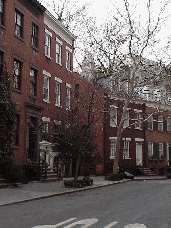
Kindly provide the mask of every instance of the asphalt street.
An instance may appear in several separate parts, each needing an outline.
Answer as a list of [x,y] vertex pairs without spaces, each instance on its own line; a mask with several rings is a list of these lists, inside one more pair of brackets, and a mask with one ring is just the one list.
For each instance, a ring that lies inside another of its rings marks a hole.
[[171,228],[171,182],[170,178],[165,180],[158,180],[136,181],[126,182],[119,185],[113,185],[101,188],[95,189],[64,195],[27,202],[0,207],[0,227],[5,228],[31,228],[35,227],[42,228],[53,228],[57,227],[64,228],[78,227],[107,228],[126,228],[130,227],[167,228]]

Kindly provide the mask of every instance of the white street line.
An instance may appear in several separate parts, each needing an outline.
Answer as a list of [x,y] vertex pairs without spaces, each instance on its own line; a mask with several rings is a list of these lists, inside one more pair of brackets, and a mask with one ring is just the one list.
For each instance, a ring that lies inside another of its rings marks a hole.
[[144,224],[140,224],[136,223],[137,224],[130,224],[126,226],[123,227],[125,228],[147,228]]
[[98,219],[84,219],[86,220],[81,220],[73,223],[64,227],[65,228],[71,228],[75,226],[76,225],[85,225],[80,227],[81,228],[83,228],[92,227],[90,226],[98,222]]
[[105,228],[110,228],[117,224],[119,222],[114,221],[116,222],[113,222],[104,227]]
[[71,221],[75,220],[77,218],[73,218],[69,219],[65,221],[58,224],[56,224],[54,228],[58,227]]

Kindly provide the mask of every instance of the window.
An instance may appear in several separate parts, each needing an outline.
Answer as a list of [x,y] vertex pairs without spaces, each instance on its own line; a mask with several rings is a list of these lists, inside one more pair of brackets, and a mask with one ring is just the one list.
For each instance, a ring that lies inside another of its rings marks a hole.
[[140,124],[141,120],[141,110],[134,110],[135,112],[135,129],[141,129],[141,122]]
[[19,11],[15,11],[15,35],[18,37],[23,38],[23,16]]
[[50,32],[46,29],[45,30],[45,57],[46,55],[49,59],[50,57],[50,49],[51,41],[52,33]]
[[60,40],[56,38],[56,64],[57,62],[60,66],[61,64],[61,59],[62,55],[61,57],[62,53],[62,41],[60,41]]
[[149,142],[148,143],[148,157],[151,158],[149,157],[153,156],[153,143]]
[[123,158],[129,158],[129,143],[130,139],[123,139],[124,144],[123,147]]
[[163,131],[163,118],[164,117],[160,116],[158,118],[158,129],[159,131]]
[[16,90],[20,90],[21,88],[21,62],[17,61],[19,60],[14,60],[13,71],[13,88],[18,89]]
[[0,24],[3,25],[4,25],[4,0],[0,0]]
[[153,130],[153,116],[150,116],[147,120],[148,129],[151,130]]
[[70,97],[71,89],[71,85],[67,83],[66,84],[66,109],[69,109],[70,111]]
[[159,157],[160,159],[162,155],[163,157],[163,143],[159,143]]
[[153,101],[160,102],[161,100],[161,92],[159,88],[154,88],[153,91]]
[[168,117],[167,120],[167,131],[170,132],[171,130],[171,117]]
[[116,148],[116,139],[117,138],[113,137],[108,138],[110,139],[110,159],[114,159],[115,158]]
[[75,84],[75,98],[78,98],[79,96],[79,84]]
[[14,131],[13,129],[13,135],[12,139],[14,147],[15,146],[19,146],[19,130],[20,116],[17,114],[16,113],[14,120],[14,129],[13,127]]
[[51,75],[51,74],[45,71],[43,71],[44,76],[43,91],[43,101],[45,102],[49,102],[49,83]]
[[125,128],[129,126],[129,110],[126,111],[125,119],[123,124],[123,128]]
[[43,124],[42,127],[42,139],[48,141],[49,141],[49,128],[50,118],[44,117],[42,117]]
[[33,23],[32,26],[31,39],[31,43],[32,47],[36,47],[37,49],[38,45],[38,26]]
[[30,69],[30,95],[35,96],[36,96],[36,91],[37,77],[37,71],[33,69]]
[[56,77],[55,78],[55,106],[61,107],[60,106],[61,101],[60,103],[61,96],[61,86],[62,80]]
[[110,126],[112,127],[116,127],[117,125],[117,107],[111,105],[110,108]]
[[71,71],[71,56],[72,50],[70,48],[66,47],[67,48],[66,53],[66,69],[70,71]]

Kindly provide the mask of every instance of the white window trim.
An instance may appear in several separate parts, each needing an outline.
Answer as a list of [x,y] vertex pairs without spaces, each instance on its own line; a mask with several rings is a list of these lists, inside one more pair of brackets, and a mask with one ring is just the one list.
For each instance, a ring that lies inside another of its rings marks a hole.
[[45,33],[51,37],[52,37],[52,33],[48,30],[45,28]]
[[[159,143],[159,157],[160,159],[162,155],[163,157],[164,153],[164,148],[163,143]],[[160,145],[162,145],[162,150],[160,150]]]
[[71,53],[72,53],[72,49],[67,46],[66,45],[66,50],[70,52]]
[[[128,150],[128,156],[125,156],[125,158],[124,157],[123,155],[124,160],[125,159],[132,159],[130,157],[130,143],[129,143],[131,140],[131,138],[123,138],[121,139],[125,142],[128,142],[128,147],[129,145]],[[127,149],[123,147],[123,151],[125,149]]]
[[69,87],[71,90],[72,86],[72,85],[67,83],[66,82],[66,87]]
[[56,37],[56,42],[58,42],[62,47],[63,43],[63,42]]
[[42,117],[42,121],[45,122],[50,122],[50,118],[46,117]]

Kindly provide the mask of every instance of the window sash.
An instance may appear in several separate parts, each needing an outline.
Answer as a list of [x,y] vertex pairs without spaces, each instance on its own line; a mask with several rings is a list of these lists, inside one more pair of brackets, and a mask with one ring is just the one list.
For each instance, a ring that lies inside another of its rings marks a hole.
[[163,157],[163,143],[159,143],[159,155],[160,159],[162,155]]
[[13,73],[13,87],[16,89],[20,89],[21,81],[21,63],[16,60],[14,60]]
[[46,34],[45,35],[45,56],[50,57],[50,36]]
[[12,141],[14,146],[19,146],[19,127],[20,121],[20,117],[17,113],[17,115],[15,115],[14,121],[14,125],[13,132]]
[[32,46],[37,47],[38,45],[38,27],[37,26],[33,24],[32,26],[32,30],[31,41]]
[[60,93],[61,87],[61,83],[60,83],[56,81],[55,92],[55,104],[59,106],[60,106]]
[[153,116],[152,116],[148,119],[147,124],[148,122],[148,129],[152,130],[153,128]]
[[116,140],[110,140],[110,157],[114,157],[113,158],[115,157],[116,149]]
[[153,143],[149,142],[148,143],[148,157],[154,156],[153,155]]
[[22,37],[22,15],[18,12],[16,10],[15,15],[15,35],[19,37]]
[[70,88],[68,87],[66,87],[66,108],[69,109],[70,109]]
[[163,131],[163,118],[164,117],[160,116],[158,118],[158,129],[159,131]]
[[4,0],[0,0],[0,24],[3,25],[4,11]]
[[110,126],[112,127],[116,127],[117,125],[117,108],[115,108],[111,107],[110,110]]
[[129,156],[129,141],[125,140],[122,142],[124,142],[123,151],[123,157],[128,158]]
[[61,64],[61,45],[58,43],[56,43],[56,63]]
[[71,54],[68,50],[66,53],[66,68],[69,70],[71,70]]
[[35,70],[31,69],[30,70],[30,95],[36,96],[36,76],[37,72]]
[[47,101],[49,101],[49,77],[45,75],[44,76],[43,90],[43,99]]
[[138,121],[141,121],[141,113],[137,112],[135,112],[135,122],[138,122],[136,123],[135,124],[135,128],[141,129],[141,123]]

